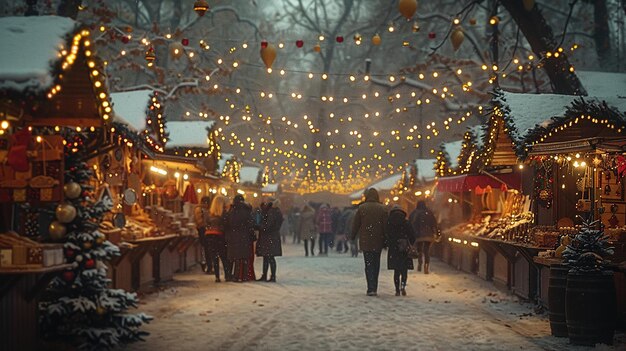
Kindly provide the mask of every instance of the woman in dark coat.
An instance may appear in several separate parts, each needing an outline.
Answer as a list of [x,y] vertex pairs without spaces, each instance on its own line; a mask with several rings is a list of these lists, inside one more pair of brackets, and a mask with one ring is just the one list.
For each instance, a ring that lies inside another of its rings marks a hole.
[[[283,216],[279,208],[279,200],[272,200],[262,206],[261,211],[262,217],[259,230],[259,237],[256,246],[256,255],[263,258],[263,274],[257,281],[265,281],[276,282],[276,256],[282,256],[281,237],[280,230],[283,220]],[[271,276],[268,281],[267,277],[268,268],[271,268]]]
[[238,281],[243,281],[247,280],[250,251],[250,247],[252,244],[252,239],[254,235],[252,211],[251,206],[245,202],[242,195],[237,195],[234,199],[232,206],[225,216],[224,225],[225,223],[225,236],[227,251],[227,258],[234,263],[234,271],[233,280]]
[[406,296],[406,286],[408,270],[413,268],[413,261],[408,256],[406,251],[409,244],[413,244],[415,240],[413,230],[406,218],[406,212],[396,205],[390,210],[386,228],[386,234],[388,242],[388,255],[387,262],[389,270],[394,270],[394,283],[396,291],[396,296]]

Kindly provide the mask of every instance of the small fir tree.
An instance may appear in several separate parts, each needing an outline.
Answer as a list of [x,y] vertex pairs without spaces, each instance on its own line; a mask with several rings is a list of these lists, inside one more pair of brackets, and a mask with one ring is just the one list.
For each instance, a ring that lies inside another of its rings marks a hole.
[[137,295],[120,289],[109,289],[110,280],[106,276],[106,262],[120,254],[119,248],[108,241],[98,229],[103,217],[112,207],[112,198],[104,196],[96,202],[93,195],[93,187],[88,184],[92,176],[92,171],[84,160],[86,135],[71,131],[66,133],[65,160],[65,185],[66,201],[57,207],[57,217],[66,229],[64,251],[67,262],[73,266],[52,280],[39,305],[41,314],[40,321],[44,337],[70,343],[82,349],[95,350],[108,350],[122,343],[140,340],[149,333],[139,330],[140,326],[153,318],[142,313],[134,314],[127,313],[128,308],[137,306]]
[[601,272],[609,262],[606,258],[613,254],[613,248],[609,246],[608,237],[604,234],[602,225],[598,230],[599,221],[584,221],[581,229],[576,235],[572,241],[563,252],[563,256],[566,264],[570,267],[570,272],[577,273]]

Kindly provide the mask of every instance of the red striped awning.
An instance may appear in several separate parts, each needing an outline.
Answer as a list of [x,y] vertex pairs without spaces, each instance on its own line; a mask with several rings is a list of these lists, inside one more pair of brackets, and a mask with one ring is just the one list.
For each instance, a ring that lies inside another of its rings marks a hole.
[[510,173],[506,174],[494,174],[493,176],[499,179],[499,181],[487,175],[464,175],[439,178],[436,187],[437,191],[446,192],[458,192],[473,191],[477,186],[483,188],[489,186],[492,188],[501,188],[504,182],[509,189],[520,189],[521,181],[521,174],[517,173]]

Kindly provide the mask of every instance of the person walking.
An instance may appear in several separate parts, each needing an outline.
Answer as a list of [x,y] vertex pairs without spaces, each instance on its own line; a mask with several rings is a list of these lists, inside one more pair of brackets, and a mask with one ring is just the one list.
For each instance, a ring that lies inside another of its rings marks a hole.
[[388,215],[386,209],[380,202],[377,190],[373,188],[369,188],[366,192],[365,196],[365,200],[358,208],[354,217],[350,238],[354,241],[358,235],[360,248],[364,255],[365,271],[367,286],[367,296],[377,296],[378,279],[380,268],[380,258],[381,252],[385,244],[385,230]]
[[332,212],[328,204],[322,204],[319,209],[317,215],[316,220],[316,224],[320,237],[320,255],[328,256],[328,250],[333,233],[332,226]]
[[226,281],[231,281],[231,267],[226,255],[226,244],[224,236],[224,221],[225,209],[227,205],[227,198],[221,195],[218,195],[213,198],[209,210],[209,214],[205,229],[205,242],[207,243],[205,251],[207,265],[212,265],[216,278],[216,282],[221,282],[220,277],[219,260],[221,259],[224,268]]
[[237,195],[234,199],[231,207],[225,216],[224,222],[225,226],[225,238],[227,250],[227,256],[234,265],[233,281],[247,281],[249,277],[250,253],[250,247],[252,246],[254,233],[252,210],[251,206],[245,202],[242,195]]
[[298,233],[299,237],[299,241],[301,240],[304,242],[305,256],[309,256],[308,242],[310,242],[310,252],[311,256],[314,256],[315,240],[316,233],[315,218],[315,211],[307,202],[303,207],[300,213]]
[[436,219],[433,213],[426,205],[424,201],[419,201],[415,209],[411,214],[409,220],[415,234],[418,252],[418,271],[422,271],[422,262],[424,268],[423,270],[424,274],[429,274],[430,254],[430,248],[438,234],[438,228]]
[[[282,256],[281,238],[280,229],[283,222],[283,216],[279,207],[280,203],[278,199],[272,199],[261,207],[262,219],[259,228],[259,237],[256,246],[256,255],[263,258],[263,269],[262,274],[258,281],[263,281],[276,282],[276,256]],[[268,268],[272,269],[270,279],[267,278]]]
[[408,245],[413,245],[415,240],[413,230],[406,218],[406,213],[399,205],[394,205],[389,213],[386,229],[388,244],[387,265],[389,270],[394,270],[394,276],[395,296],[406,296],[407,273],[409,269],[413,269],[413,260],[407,254]]
[[198,233],[199,241],[202,247],[204,256],[204,261],[205,262],[201,263],[202,269],[205,273],[209,274],[211,273],[212,261],[210,261],[210,252],[209,245],[206,239],[206,233],[207,222],[209,218],[209,211],[211,203],[211,198],[207,196],[201,198],[200,204],[194,209],[194,220]]

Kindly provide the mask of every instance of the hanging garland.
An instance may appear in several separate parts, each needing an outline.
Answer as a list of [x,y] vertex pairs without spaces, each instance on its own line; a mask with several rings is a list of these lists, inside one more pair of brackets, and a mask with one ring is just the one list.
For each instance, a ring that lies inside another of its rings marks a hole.
[[536,168],[534,183],[534,190],[533,194],[534,198],[538,203],[540,205],[547,209],[551,208],[553,200],[553,160],[549,157],[538,157],[531,159],[530,165]]

